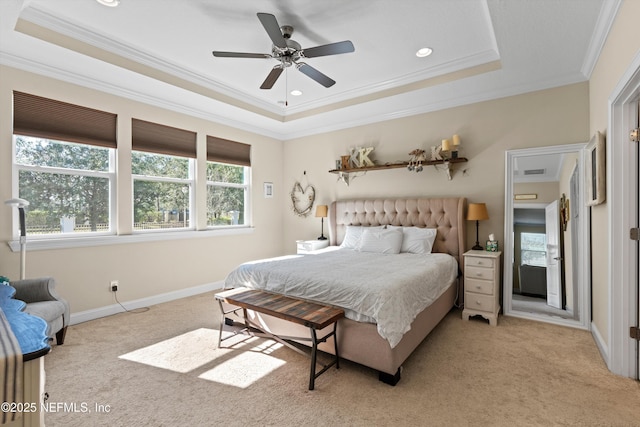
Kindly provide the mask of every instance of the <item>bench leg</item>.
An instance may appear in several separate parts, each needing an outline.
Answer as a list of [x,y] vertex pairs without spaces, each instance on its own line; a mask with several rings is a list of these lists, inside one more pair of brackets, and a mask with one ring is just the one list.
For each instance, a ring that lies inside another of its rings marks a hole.
[[309,390],[314,390],[314,386],[316,375],[316,371],[317,349],[317,338],[315,329],[310,328],[312,341],[311,362],[310,375]]

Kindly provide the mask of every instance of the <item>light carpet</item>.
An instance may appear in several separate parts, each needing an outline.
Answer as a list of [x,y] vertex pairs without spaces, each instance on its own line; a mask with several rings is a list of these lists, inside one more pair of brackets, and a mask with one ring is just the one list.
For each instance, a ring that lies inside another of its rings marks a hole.
[[50,406],[61,410],[45,414],[46,426],[250,426],[254,425],[301,426],[503,426],[640,426],[640,382],[611,374],[606,367],[589,332],[510,317],[500,317],[498,327],[491,327],[481,318],[462,321],[460,310],[453,310],[405,362],[401,381],[394,387],[379,382],[375,370],[342,360],[340,370],[332,368],[316,380],[316,390],[308,391],[309,359],[273,341],[252,338],[230,349],[217,349],[219,310],[212,292],[155,306],[142,313],[124,313],[69,327],[64,345],[55,347],[45,358],[46,384]]

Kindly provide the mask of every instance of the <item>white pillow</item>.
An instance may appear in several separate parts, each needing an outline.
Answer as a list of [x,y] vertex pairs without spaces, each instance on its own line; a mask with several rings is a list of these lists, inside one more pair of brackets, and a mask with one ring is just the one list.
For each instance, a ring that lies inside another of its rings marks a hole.
[[403,241],[400,253],[430,254],[437,234],[437,230],[433,228],[407,227],[389,226],[390,229],[402,229],[403,235]]
[[399,254],[402,246],[403,234],[401,230],[369,229],[364,229],[361,236],[359,250],[363,252],[371,252],[387,254]]
[[383,229],[385,226],[365,227],[361,226],[357,226],[348,225],[346,228],[345,236],[340,246],[341,248],[345,248],[357,250],[359,248],[360,240],[364,229],[368,229],[372,230],[377,229]]

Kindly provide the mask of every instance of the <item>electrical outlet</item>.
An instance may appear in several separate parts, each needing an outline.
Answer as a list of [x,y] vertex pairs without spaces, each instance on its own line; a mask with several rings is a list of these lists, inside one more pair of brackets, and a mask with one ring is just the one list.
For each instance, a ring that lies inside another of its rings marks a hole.
[[109,291],[112,292],[117,292],[119,287],[119,281],[117,280],[112,280],[111,282],[110,280]]

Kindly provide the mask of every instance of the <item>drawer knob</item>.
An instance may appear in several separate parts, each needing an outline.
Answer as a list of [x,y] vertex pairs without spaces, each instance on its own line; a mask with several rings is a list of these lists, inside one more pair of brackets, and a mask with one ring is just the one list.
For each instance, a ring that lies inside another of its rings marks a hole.
[[476,303],[477,305],[481,305],[481,302],[477,300]]
[[481,286],[480,285],[476,285],[476,289],[481,289]]

